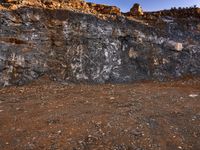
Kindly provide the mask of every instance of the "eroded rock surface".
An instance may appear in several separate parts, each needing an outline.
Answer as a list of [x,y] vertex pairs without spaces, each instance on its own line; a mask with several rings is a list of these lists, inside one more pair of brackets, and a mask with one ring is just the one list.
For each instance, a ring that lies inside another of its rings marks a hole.
[[45,2],[37,1],[33,2],[24,0],[20,4],[12,3],[1,3],[0,16],[0,85],[21,85],[36,79],[45,74],[55,81],[64,82],[82,82],[101,83],[112,82],[116,83],[140,80],[163,80],[191,75],[200,75],[200,32],[199,28],[200,20],[199,16],[190,14],[190,18],[181,17],[177,15],[162,14],[157,16],[150,13],[136,19],[130,16],[126,16],[122,14],[117,15],[112,13],[102,14],[83,1],[67,3],[70,1],[59,1]]
[[120,8],[119,8],[115,6],[110,6],[99,4],[91,3],[87,3],[91,9],[95,10],[95,11],[100,13],[103,14],[115,14],[120,15],[121,13]]

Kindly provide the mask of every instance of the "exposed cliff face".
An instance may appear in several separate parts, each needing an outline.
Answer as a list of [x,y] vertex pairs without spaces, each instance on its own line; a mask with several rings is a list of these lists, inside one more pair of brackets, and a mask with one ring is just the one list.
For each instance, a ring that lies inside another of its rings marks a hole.
[[[5,3],[1,5],[0,14],[0,85],[14,85],[23,84],[33,80],[45,74],[54,80],[62,82],[90,82],[94,83],[117,82],[127,82],[144,79],[148,80],[152,79],[159,80],[181,77],[188,75],[200,75],[200,40],[199,17],[195,15],[188,18],[175,17],[167,15],[163,15],[155,19],[155,16],[150,14],[138,19],[121,15],[106,15],[92,14],[93,8],[88,7],[89,12],[80,11],[82,7],[76,11],[73,11],[63,4],[57,1],[51,4],[45,4],[38,2],[38,4],[25,3],[21,4],[11,4],[5,7]],[[82,2],[87,8],[86,3]]]

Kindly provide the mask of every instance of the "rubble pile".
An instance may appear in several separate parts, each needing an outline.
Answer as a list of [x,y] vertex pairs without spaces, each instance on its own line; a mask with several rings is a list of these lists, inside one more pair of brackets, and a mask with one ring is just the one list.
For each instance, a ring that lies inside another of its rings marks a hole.
[[[200,27],[199,16],[193,13],[189,10],[179,11],[174,15],[165,12],[144,13],[144,15],[138,17],[124,14],[116,7],[87,3],[80,0],[22,0],[18,2],[13,2],[16,0],[0,0],[0,86],[15,85],[22,85],[39,78],[40,76],[47,75],[53,80],[63,83],[73,82],[78,83],[82,82],[99,83],[116,83],[129,82],[141,80],[165,80],[178,78],[191,75],[200,75]],[[188,12],[190,17],[184,17]],[[104,19],[98,17],[103,15]]]

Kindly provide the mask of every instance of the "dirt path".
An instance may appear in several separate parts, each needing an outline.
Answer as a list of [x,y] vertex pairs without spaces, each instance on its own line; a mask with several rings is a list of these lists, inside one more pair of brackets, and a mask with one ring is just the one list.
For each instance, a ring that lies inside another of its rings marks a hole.
[[199,150],[200,146],[200,78],[194,79],[190,79],[167,83],[154,83],[152,82],[116,85],[62,85],[48,81],[43,79],[29,85],[21,87],[12,87],[0,89],[0,150],[41,150],[45,149],[52,150]]

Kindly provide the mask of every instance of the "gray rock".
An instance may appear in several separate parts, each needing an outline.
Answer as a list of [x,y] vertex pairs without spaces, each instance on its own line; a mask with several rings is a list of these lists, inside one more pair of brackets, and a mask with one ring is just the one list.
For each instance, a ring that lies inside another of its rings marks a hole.
[[[0,20],[1,24],[0,29],[0,85],[21,85],[36,79],[45,74],[53,80],[61,82],[73,82],[78,83],[82,82],[99,83],[115,83],[130,82],[138,80],[164,80],[191,75],[200,75],[200,53],[199,32],[191,34],[190,29],[187,31],[183,30],[176,24],[170,25],[166,22],[166,28],[162,29],[158,29],[135,20],[131,20],[125,17],[119,16],[115,16],[114,20],[112,15],[105,20],[100,19],[93,15],[75,12],[68,10],[55,10],[24,7],[12,11],[0,10]],[[196,20],[185,20],[196,27]],[[188,43],[188,35],[193,41],[193,45]],[[179,22],[174,17],[173,23]],[[171,32],[178,28],[172,35]]]

